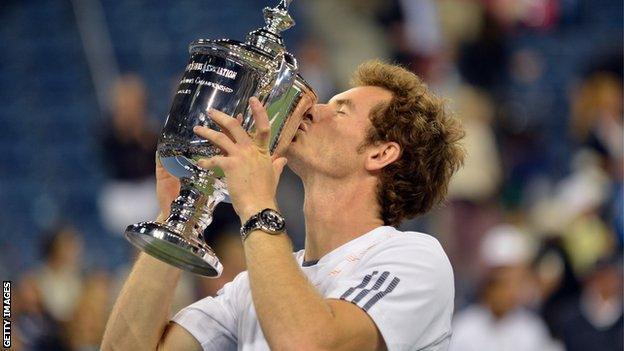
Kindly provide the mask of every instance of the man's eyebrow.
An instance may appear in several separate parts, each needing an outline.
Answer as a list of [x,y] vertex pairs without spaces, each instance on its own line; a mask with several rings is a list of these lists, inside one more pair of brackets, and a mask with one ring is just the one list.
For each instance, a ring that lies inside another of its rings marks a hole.
[[344,105],[345,106],[352,110],[355,110],[355,107],[353,101],[349,99],[340,99],[336,100],[336,105],[340,106]]

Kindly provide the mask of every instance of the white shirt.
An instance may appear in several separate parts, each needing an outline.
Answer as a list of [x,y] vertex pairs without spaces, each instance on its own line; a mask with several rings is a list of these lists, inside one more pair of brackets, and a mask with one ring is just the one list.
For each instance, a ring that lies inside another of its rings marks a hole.
[[[447,257],[438,241],[429,235],[415,232],[401,232],[387,225],[375,229],[335,249],[311,265],[303,263],[304,251],[295,252],[295,257],[308,279],[325,298],[340,299],[356,304],[370,316],[380,331],[389,350],[447,350],[450,341],[454,296],[454,286],[452,269]],[[187,307],[174,316],[173,320],[191,333],[206,350],[270,350],[259,324],[252,300],[247,272],[243,272],[221,290],[215,298],[207,297]]]
[[560,351],[561,347],[550,337],[548,329],[538,316],[527,310],[520,308],[510,312],[498,320],[485,308],[479,305],[473,305],[458,313],[454,322],[454,333],[450,349],[456,351]]

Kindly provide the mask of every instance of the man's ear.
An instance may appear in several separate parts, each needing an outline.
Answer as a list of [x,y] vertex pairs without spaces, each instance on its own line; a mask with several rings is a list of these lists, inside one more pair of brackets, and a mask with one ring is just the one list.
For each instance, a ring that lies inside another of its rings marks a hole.
[[365,167],[367,171],[377,171],[381,169],[391,163],[396,161],[401,155],[401,148],[399,144],[395,142],[384,142],[373,146],[369,146],[369,149],[367,151],[367,157],[365,163]]

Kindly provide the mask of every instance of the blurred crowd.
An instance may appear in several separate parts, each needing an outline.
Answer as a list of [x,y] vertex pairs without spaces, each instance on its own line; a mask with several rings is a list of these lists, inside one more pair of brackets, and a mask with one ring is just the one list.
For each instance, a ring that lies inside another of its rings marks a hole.
[[[289,43],[300,63],[302,74],[317,91],[322,102],[348,86],[350,74],[359,63],[374,57],[404,64],[424,79],[434,91],[444,97],[467,131],[464,144],[468,154],[465,165],[452,181],[447,202],[427,216],[404,224],[403,229],[422,231],[438,237],[453,263],[456,283],[456,309],[451,350],[623,350],[622,252],[624,240],[624,140],[621,42],[596,50],[579,36],[600,33],[601,25],[585,16],[591,1],[571,0],[343,0],[313,0],[296,4],[306,33],[298,43]],[[82,235],[71,223],[61,223],[40,236],[41,264],[20,275],[15,288],[15,350],[97,350],[110,308],[132,264],[134,252],[114,271],[84,268]],[[159,209],[154,194],[154,156],[159,126],[147,107],[149,89],[135,72],[120,76],[112,88],[109,115],[95,132],[103,164],[109,172],[98,199],[100,215],[109,232],[120,235],[126,225],[155,217]],[[207,236],[225,267],[224,275],[214,280],[185,274],[177,291],[174,311],[206,295],[214,295],[222,285],[245,268],[241,246],[237,234],[238,223],[229,204],[221,204]],[[278,200],[287,215],[290,234],[297,248],[303,245],[304,225],[301,210],[301,188],[293,173],[284,172]]]

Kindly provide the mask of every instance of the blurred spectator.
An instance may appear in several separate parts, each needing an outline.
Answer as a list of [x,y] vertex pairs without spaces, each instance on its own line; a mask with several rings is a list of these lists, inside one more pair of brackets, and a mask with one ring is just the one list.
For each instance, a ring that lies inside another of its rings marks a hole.
[[537,315],[524,307],[531,292],[532,280],[527,266],[533,253],[532,247],[526,236],[515,227],[508,225],[501,225],[490,230],[484,237],[480,253],[486,269],[479,296],[479,302],[457,313],[454,320],[454,332],[450,350],[499,351],[508,351],[561,350],[560,346],[550,338],[547,327]]
[[580,290],[580,284],[575,274],[568,254],[564,249],[560,235],[553,233],[546,235],[539,251],[533,263],[533,267],[539,287],[539,307],[541,316],[545,321],[549,328],[552,336],[560,340],[562,339],[561,326],[566,317],[564,316],[565,308],[569,301],[578,297]]
[[457,96],[454,102],[454,108],[466,131],[466,136],[463,141],[467,154],[464,165],[455,175],[451,181],[448,195],[449,205],[446,212],[448,229],[451,234],[445,236],[453,238],[447,241],[447,249],[451,257],[456,273],[456,285],[458,301],[462,302],[466,294],[472,289],[478,273],[477,257],[473,252],[477,252],[483,233],[490,227],[500,221],[500,212],[495,205],[495,198],[498,193],[502,178],[502,168],[494,134],[491,126],[494,116],[494,107],[487,93],[467,85],[462,85],[457,92]]
[[598,72],[590,75],[585,79],[578,90],[571,96],[572,108],[571,132],[576,141],[581,147],[591,150],[599,159],[598,166],[604,170],[606,176],[611,177],[611,183],[606,191],[612,195],[607,195],[603,216],[606,223],[612,225],[620,249],[624,244],[624,211],[622,207],[624,196],[623,186],[624,174],[624,135],[623,110],[624,110],[622,79],[613,73],[605,72]]
[[559,183],[559,210],[569,216],[564,235],[564,244],[571,257],[573,265],[578,274],[582,275],[594,265],[596,261],[611,251],[614,245],[614,234],[604,221],[600,214],[601,209],[605,203],[610,189],[608,176],[598,165],[591,154],[578,153],[574,172]]
[[53,230],[45,239],[43,247],[43,264],[33,272],[34,278],[38,287],[42,293],[40,297],[43,309],[55,320],[61,322],[66,322],[70,320],[75,310],[78,298],[82,292],[82,281],[81,270],[83,266],[81,260],[82,242],[74,227],[67,225],[62,225]]
[[624,331],[622,301],[622,264],[621,259],[605,258],[596,263],[595,267],[588,273],[583,281],[582,293],[579,299],[574,299],[565,311],[565,316],[562,322],[561,329],[563,340],[568,351],[582,351],[586,350],[617,351],[624,349]]
[[155,168],[154,162],[157,140],[156,128],[152,125],[147,113],[147,98],[144,84],[137,75],[125,75],[118,78],[114,86],[111,119],[101,132],[101,148],[102,156],[111,178],[101,191],[99,202],[103,221],[111,232],[121,234],[128,225],[141,220],[149,220],[155,218],[159,209],[156,201],[154,175]]
[[13,309],[12,311],[15,323],[15,335],[13,347],[19,350],[27,351],[68,350],[70,349],[66,342],[62,328],[60,323],[52,317],[45,307],[42,301],[44,296],[36,278],[31,275],[24,275],[17,284],[13,301]]
[[478,203],[485,201],[496,195],[501,181],[502,171],[494,133],[491,126],[494,115],[493,105],[487,94],[483,91],[464,85],[460,90],[455,102],[455,108],[465,130],[466,134],[463,144],[468,156],[463,166],[454,177],[449,187],[449,198],[454,199],[462,199]]
[[596,261],[613,250],[616,242],[614,233],[601,216],[601,211],[607,199],[610,188],[610,182],[608,176],[602,168],[594,153],[587,151],[583,151],[575,154],[572,173],[557,183],[552,196],[546,195],[531,210],[533,223],[539,230],[560,233],[562,238],[562,243],[570,258],[571,263],[577,275],[581,276],[594,265]]
[[613,74],[605,72],[599,72],[591,75],[585,80],[577,93],[573,98],[571,131],[579,144],[593,150],[601,156],[604,168],[621,180],[622,174],[622,164],[624,157],[623,93],[622,81]]

